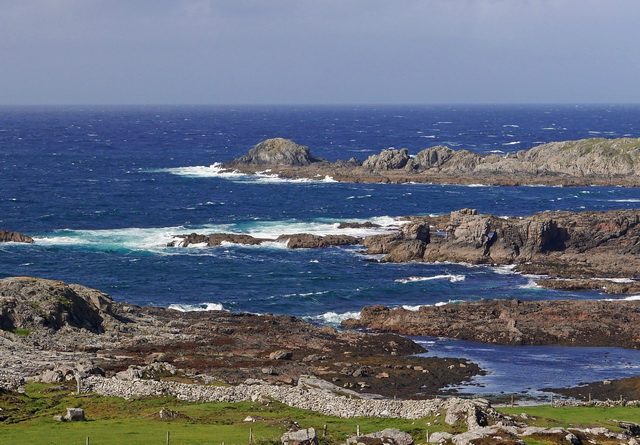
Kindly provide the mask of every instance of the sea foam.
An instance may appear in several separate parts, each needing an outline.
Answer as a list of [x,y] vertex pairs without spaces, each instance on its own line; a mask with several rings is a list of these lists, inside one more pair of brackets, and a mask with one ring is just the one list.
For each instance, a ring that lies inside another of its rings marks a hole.
[[226,311],[222,304],[216,303],[201,303],[192,305],[190,304],[170,304],[167,308],[182,312],[201,311]]
[[447,280],[451,282],[457,282],[464,281],[466,277],[465,275],[442,274],[444,275],[426,276],[412,276],[407,278],[397,279],[394,281],[405,284],[415,282],[437,280]]

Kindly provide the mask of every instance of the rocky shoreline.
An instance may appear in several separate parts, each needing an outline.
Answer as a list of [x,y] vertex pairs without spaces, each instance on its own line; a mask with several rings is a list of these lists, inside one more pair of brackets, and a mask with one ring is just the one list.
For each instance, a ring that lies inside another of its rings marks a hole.
[[367,329],[379,332],[392,332],[405,335],[443,337],[487,343],[510,345],[550,345],[619,347],[640,349],[640,301],[547,300],[541,301],[494,300],[436,306],[422,306],[416,312],[400,308],[391,309],[383,306],[363,307],[360,319],[344,320],[341,326],[352,329]]
[[339,331],[330,327],[318,327],[291,316],[259,315],[213,311],[182,312],[156,307],[142,307],[116,302],[100,291],[62,282],[25,277],[0,279],[0,364],[4,373],[3,382],[39,376],[47,381],[60,381],[76,374],[80,362],[82,369],[100,368],[107,376],[122,373],[135,376],[165,372],[144,368],[160,362],[174,368],[188,380],[207,382],[217,381],[235,385],[250,381],[289,386],[297,383],[301,375],[313,375],[354,394],[371,393],[392,397],[419,398],[440,394],[445,386],[458,384],[481,372],[477,365],[464,360],[411,356],[425,350],[409,339],[396,335],[369,335],[352,331]]
[[381,262],[448,262],[512,266],[516,272],[540,275],[537,285],[560,290],[595,290],[615,295],[640,293],[640,210],[616,210],[604,212],[544,212],[526,217],[501,217],[479,213],[474,209],[463,209],[447,215],[407,217],[408,222],[394,232],[361,237],[339,234],[321,236],[310,234],[290,234],[271,239],[256,238],[246,235],[225,233],[178,235],[169,245],[173,247],[186,247],[192,244],[200,244],[212,247],[233,243],[254,245],[269,242],[285,243],[288,248],[322,248],[334,246],[362,245],[367,255],[382,255]]
[[355,158],[343,161],[330,162],[311,154],[309,148],[283,138],[274,138],[258,143],[245,155],[223,164],[225,170],[251,174],[265,171],[286,178],[304,178],[317,180],[328,177],[341,182],[366,183],[431,183],[450,184],[519,185],[560,185],[564,186],[613,185],[635,187],[640,186],[640,139],[629,138],[613,139],[586,139],[575,141],[552,142],[510,154],[504,157],[495,154],[479,155],[466,150],[456,150],[443,146],[430,147],[411,157],[406,148],[385,150],[362,161]]

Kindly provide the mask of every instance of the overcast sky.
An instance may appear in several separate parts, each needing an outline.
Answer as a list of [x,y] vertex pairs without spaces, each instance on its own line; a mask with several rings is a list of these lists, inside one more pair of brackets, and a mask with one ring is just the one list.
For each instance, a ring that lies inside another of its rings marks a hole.
[[640,0],[0,0],[0,104],[343,104],[474,103],[640,103]]

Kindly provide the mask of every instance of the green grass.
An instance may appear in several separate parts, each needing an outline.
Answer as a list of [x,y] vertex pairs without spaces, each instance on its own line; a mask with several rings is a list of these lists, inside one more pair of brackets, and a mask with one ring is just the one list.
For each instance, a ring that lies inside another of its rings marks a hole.
[[[359,424],[362,433],[368,433],[392,427],[408,432],[417,438],[425,436],[427,427],[430,432],[441,431],[459,432],[463,429],[459,426],[452,428],[444,423],[444,415],[417,420],[370,418],[353,418],[347,419],[321,415],[311,411],[292,408],[277,402],[263,403],[202,403],[184,402],[170,397],[138,398],[129,400],[91,395],[76,396],[69,390],[50,392],[51,385],[29,384],[25,395],[11,394],[0,395],[0,418],[7,417],[0,425],[0,443],[9,443],[17,445],[64,444],[84,444],[88,436],[92,445],[124,443],[134,445],[166,444],[166,434],[170,432],[172,444],[248,444],[250,428],[256,442],[270,443],[277,442],[294,420],[303,428],[314,427],[321,434],[323,425],[327,425],[328,436],[320,443],[325,445],[343,443],[348,436],[354,434]],[[53,415],[64,415],[67,407],[84,408],[87,422],[58,422],[53,420]],[[179,412],[181,417],[171,420],[161,420],[156,414],[164,407]],[[248,415],[259,418],[257,422],[243,422]]]
[[636,422],[640,422],[640,407],[597,407],[593,406],[575,407],[552,407],[549,405],[536,406],[507,408],[500,408],[500,411],[512,415],[517,415],[521,413],[525,413],[529,416],[533,416],[537,420],[527,420],[527,423],[533,426],[557,427],[592,427],[599,426],[608,428],[614,431],[621,431],[620,427],[610,419]]
[[[358,425],[362,433],[368,433],[392,427],[408,432],[415,438],[417,443],[422,442],[426,432],[446,431],[455,433],[464,431],[463,425],[449,426],[445,424],[443,415],[414,420],[374,418],[341,418],[322,415],[311,411],[292,408],[277,402],[264,403],[198,403],[181,401],[171,397],[141,397],[130,400],[94,395],[74,395],[72,387],[56,388],[51,385],[30,383],[25,394],[0,394],[0,444],[9,443],[17,445],[73,444],[84,445],[88,436],[92,445],[108,444],[153,445],[166,443],[167,432],[171,433],[171,444],[248,444],[250,428],[257,444],[278,444],[281,436],[295,420],[303,428],[314,427],[320,436],[324,425],[328,426],[328,436],[320,441],[321,445],[343,444],[347,437],[354,434]],[[599,407],[555,408],[548,406],[501,408],[503,412],[512,415],[525,413],[536,420],[526,420],[530,425],[571,427],[604,426],[614,430],[621,430],[610,419],[636,421],[640,420],[640,408],[632,407],[603,408]],[[87,420],[83,422],[58,422],[53,420],[53,415],[64,415],[67,407],[84,408]],[[157,414],[164,407],[180,413],[178,418],[171,420],[160,419]],[[529,437],[524,440],[529,445],[542,445],[550,443],[539,437]],[[243,422],[247,416],[257,417],[256,422]]]

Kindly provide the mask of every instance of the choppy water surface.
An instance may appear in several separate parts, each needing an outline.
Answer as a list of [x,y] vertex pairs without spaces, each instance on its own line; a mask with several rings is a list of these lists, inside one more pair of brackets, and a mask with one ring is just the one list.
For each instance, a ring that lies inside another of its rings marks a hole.
[[[228,232],[273,238],[284,233],[337,233],[337,222],[374,220],[388,230],[399,225],[402,215],[439,214],[465,207],[477,208],[482,213],[520,216],[546,210],[601,210],[638,207],[639,190],[619,187],[504,187],[410,184],[344,184],[330,181],[285,181],[265,175],[255,176],[221,174],[215,163],[234,159],[265,138],[281,136],[311,147],[313,154],[332,160],[368,156],[388,147],[407,147],[412,154],[438,144],[485,153],[503,153],[529,148],[543,142],[591,137],[639,137],[640,107],[623,106],[441,107],[253,107],[1,108],[0,118],[0,228],[20,231],[36,238],[36,245],[0,245],[0,276],[35,276],[73,282],[100,289],[122,301],[187,309],[223,308],[227,310],[291,314],[322,323],[336,323],[369,304],[414,306],[489,298],[549,299],[568,298],[603,298],[597,292],[569,293],[537,288],[530,277],[514,274],[507,268],[474,267],[455,264],[379,264],[366,261],[356,247],[318,250],[288,250],[276,242],[257,247],[238,246],[174,248],[166,246],[174,234]],[[514,390],[520,383],[508,372],[486,388]],[[499,368],[499,351],[475,358],[486,366]],[[587,368],[580,368],[581,381],[598,376]],[[373,232],[354,230],[338,233],[367,234]],[[472,344],[461,349],[475,352],[479,348]],[[525,347],[521,357],[535,357]],[[552,357],[550,349],[541,356]]]

